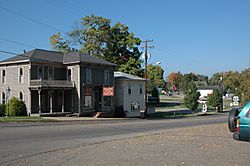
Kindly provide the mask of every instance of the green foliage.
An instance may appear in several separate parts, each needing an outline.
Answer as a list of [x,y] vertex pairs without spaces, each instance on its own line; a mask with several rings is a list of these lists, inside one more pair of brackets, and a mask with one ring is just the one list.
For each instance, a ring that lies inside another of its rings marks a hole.
[[50,42],[53,49],[62,52],[68,52],[74,50],[69,46],[74,46],[78,48],[80,52],[86,53],[93,56],[98,57],[113,63],[117,64],[117,70],[136,75],[141,76],[141,62],[139,58],[141,54],[138,48],[140,44],[141,40],[139,38],[135,37],[133,33],[129,32],[129,28],[124,24],[119,23],[119,22],[112,26],[111,24],[111,20],[103,17],[91,15],[92,16],[87,16],[81,19],[80,25],[75,27],[73,30],[68,33],[68,39],[66,40],[61,37],[60,33],[59,33],[50,37]]
[[152,91],[154,87],[159,88],[165,88],[165,82],[163,78],[163,75],[164,71],[160,66],[148,65],[147,70],[147,78],[149,79],[148,84],[148,91]]
[[219,107],[219,109],[222,103],[222,96],[219,91],[218,89],[213,89],[213,93],[209,96],[207,101],[208,105],[212,106],[213,107]]
[[151,96],[154,97],[159,98],[159,93],[157,88],[155,87],[154,87],[151,92]]
[[0,116],[4,116],[5,115],[6,107],[4,104],[0,104]]
[[200,94],[201,93],[197,92],[197,88],[194,82],[192,81],[188,83],[187,86],[187,92],[184,99],[184,103],[186,107],[192,110],[196,110],[197,109],[199,104],[198,101]]
[[142,77],[143,77],[144,74],[142,69],[140,68],[141,62],[140,60],[135,60],[134,58],[130,57],[128,62],[124,64],[121,64],[119,69],[118,70],[122,72],[130,74],[135,75]]
[[26,106],[23,101],[21,101],[15,97],[12,97],[9,101],[7,105],[6,111],[6,115],[7,114],[10,116],[27,116]]

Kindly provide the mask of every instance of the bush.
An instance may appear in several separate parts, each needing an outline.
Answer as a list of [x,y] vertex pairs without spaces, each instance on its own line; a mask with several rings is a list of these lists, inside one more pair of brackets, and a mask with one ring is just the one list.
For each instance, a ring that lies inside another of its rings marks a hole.
[[27,116],[26,106],[24,102],[22,101],[21,101],[15,97],[12,97],[9,101],[6,108],[6,114],[8,114],[10,116]]
[[0,116],[5,116],[5,114],[6,106],[4,104],[0,104]]
[[159,93],[157,88],[155,86],[152,90],[151,95],[152,97],[159,98]]

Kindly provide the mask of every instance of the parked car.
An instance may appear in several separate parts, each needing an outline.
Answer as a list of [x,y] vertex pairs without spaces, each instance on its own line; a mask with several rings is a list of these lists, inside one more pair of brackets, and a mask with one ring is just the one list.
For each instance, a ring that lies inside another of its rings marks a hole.
[[246,141],[250,141],[250,101],[249,101],[241,108],[235,108],[230,111],[228,117],[228,126],[230,131],[233,132],[233,138],[237,140]]

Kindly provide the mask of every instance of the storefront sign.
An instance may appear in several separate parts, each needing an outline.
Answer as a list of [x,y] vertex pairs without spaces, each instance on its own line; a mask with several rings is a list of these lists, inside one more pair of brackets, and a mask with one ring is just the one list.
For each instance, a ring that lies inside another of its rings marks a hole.
[[103,87],[103,96],[114,96],[114,87],[113,86],[111,87]]

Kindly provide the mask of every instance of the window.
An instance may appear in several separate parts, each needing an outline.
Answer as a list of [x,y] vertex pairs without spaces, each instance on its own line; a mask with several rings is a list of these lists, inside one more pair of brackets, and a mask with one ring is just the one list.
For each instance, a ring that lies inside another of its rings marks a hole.
[[139,93],[142,94],[142,84],[140,84],[139,87]]
[[113,80],[112,71],[110,70],[104,70],[104,81],[105,85],[112,85],[113,84]]
[[38,79],[43,79],[44,77],[44,71],[43,67],[38,67]]
[[86,69],[86,84],[91,84],[92,82],[92,70],[90,69]]
[[128,84],[128,94],[131,94],[131,84]]
[[21,101],[25,100],[23,98],[23,92],[21,92],[20,91],[19,96],[20,101]]
[[104,96],[103,99],[104,103],[104,107],[111,107],[112,105],[112,100],[111,96]]
[[19,78],[18,82],[21,83],[23,83],[23,68],[19,68]]
[[250,109],[249,109],[246,115],[246,117],[250,118]]
[[2,83],[6,83],[6,70],[4,70],[6,69],[2,70]]
[[140,106],[139,102],[132,102],[131,105],[131,111],[136,111],[140,110]]
[[53,68],[49,67],[48,70],[48,80],[53,80],[54,79],[53,76]]
[[6,96],[4,92],[2,92],[2,104],[6,104]]
[[91,108],[92,106],[92,96],[84,96],[84,107],[87,108]]
[[67,80],[71,81],[72,75],[71,69],[68,69],[67,72]]

